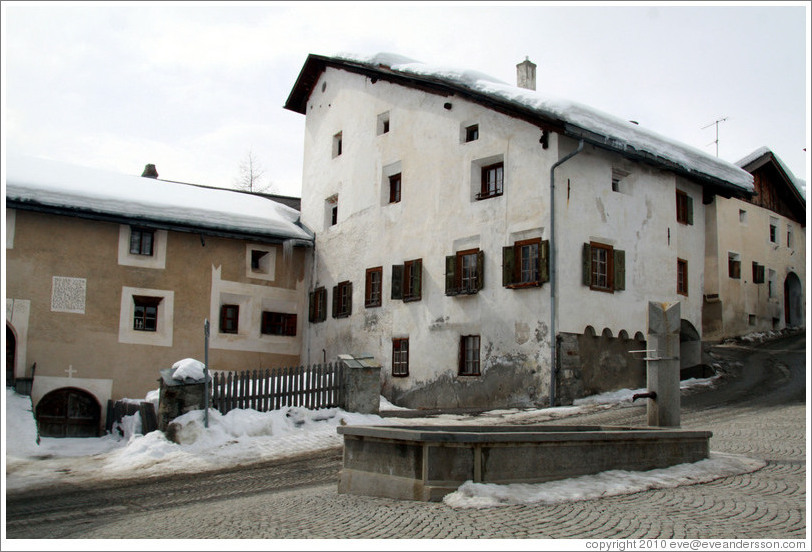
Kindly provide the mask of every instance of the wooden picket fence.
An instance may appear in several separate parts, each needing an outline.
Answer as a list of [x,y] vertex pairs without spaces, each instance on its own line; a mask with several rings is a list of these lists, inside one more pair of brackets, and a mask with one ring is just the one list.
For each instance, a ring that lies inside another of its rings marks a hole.
[[339,363],[322,365],[315,365],[309,368],[305,366],[236,372],[212,372],[212,380],[210,406],[223,414],[235,409],[250,409],[265,412],[289,406],[299,406],[311,409],[338,407],[343,403],[343,365]]

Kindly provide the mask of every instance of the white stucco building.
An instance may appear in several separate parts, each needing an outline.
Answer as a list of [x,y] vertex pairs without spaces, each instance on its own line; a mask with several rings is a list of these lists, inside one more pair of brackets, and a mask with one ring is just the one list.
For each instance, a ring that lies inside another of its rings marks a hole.
[[385,53],[371,58],[309,56],[285,106],[306,116],[302,209],[302,222],[317,233],[310,279],[310,322],[305,333],[305,363],[327,361],[342,353],[369,353],[383,364],[382,394],[397,404],[415,408],[498,407],[568,402],[576,396],[645,383],[644,362],[627,351],[643,348],[648,301],[680,302],[685,337],[683,364],[698,364],[705,264],[705,219],[703,197],[749,195],[753,176],[738,167],[629,123],[576,103],[550,99],[535,91],[535,65],[527,61],[516,67],[523,89],[475,72],[429,66]]
[[761,148],[736,163],[754,175],[755,194],[750,198],[716,198],[705,208],[706,226],[706,267],[703,321],[703,338],[717,340],[749,333],[803,326],[805,318],[805,246],[806,202],[799,190],[803,185],[770,149]]

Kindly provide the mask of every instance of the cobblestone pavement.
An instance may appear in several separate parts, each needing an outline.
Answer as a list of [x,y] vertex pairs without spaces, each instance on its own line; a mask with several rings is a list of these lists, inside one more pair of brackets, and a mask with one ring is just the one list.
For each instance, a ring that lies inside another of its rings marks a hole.
[[[692,538],[807,539],[806,506],[806,409],[803,397],[804,365],[789,367],[766,357],[758,361],[770,366],[769,383],[758,384],[751,398],[726,403],[722,394],[715,401],[687,398],[683,401],[682,428],[712,430],[711,451],[741,454],[765,460],[768,465],[755,472],[722,478],[708,483],[553,505],[519,505],[480,509],[455,509],[441,503],[416,502],[338,494],[336,482],[266,491],[260,493],[187,504],[182,507],[144,512],[129,512],[92,525],[73,537],[96,539],[148,538],[357,539],[580,538]],[[645,407],[628,405],[568,419],[565,423],[620,425],[645,425]],[[758,387],[776,387],[775,393],[758,393]],[[802,387],[793,389],[800,379]]]

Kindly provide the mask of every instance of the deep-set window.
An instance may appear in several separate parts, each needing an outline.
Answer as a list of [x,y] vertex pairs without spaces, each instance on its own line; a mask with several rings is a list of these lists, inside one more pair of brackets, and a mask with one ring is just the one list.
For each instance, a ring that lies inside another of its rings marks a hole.
[[392,265],[392,283],[391,298],[394,300],[402,300],[405,302],[422,300],[422,259],[407,261],[402,265]]
[[393,175],[389,176],[389,203],[396,203],[401,201],[401,172]]
[[609,245],[596,242],[591,242],[583,245],[583,284],[594,290],[612,292],[625,289],[625,251],[616,249]]
[[239,305],[225,304],[221,306],[220,317],[220,333],[237,334],[239,329]]
[[272,312],[268,311],[262,311],[261,332],[264,335],[296,336],[297,318],[296,314]]
[[133,330],[154,332],[157,331],[158,313],[158,307],[163,298],[161,297],[133,296],[134,308],[133,315]]
[[333,136],[333,145],[332,154],[333,158],[337,157],[341,155],[343,151],[343,135],[341,131]]
[[374,267],[366,270],[365,295],[365,307],[369,308],[382,306],[382,267]]
[[765,266],[761,265],[756,262],[752,262],[752,279],[753,283],[758,284],[763,284],[765,281]]
[[471,249],[458,252],[454,255],[446,256],[446,295],[475,294],[484,287],[484,253],[478,249]]
[[476,199],[485,199],[502,195],[504,182],[504,163],[501,162],[481,167],[481,190]]
[[309,322],[322,322],[326,320],[327,292],[325,287],[319,287],[309,294]]
[[549,241],[537,238],[526,240],[520,240],[509,246],[503,248],[503,286],[511,288],[532,287],[541,285],[549,280]]
[[333,289],[333,318],[343,318],[351,315],[352,299],[352,283],[348,281],[344,281],[337,284]]
[[380,135],[388,133],[390,128],[390,116],[388,111],[378,115],[377,120],[377,134]]
[[478,124],[474,124],[466,127],[465,130],[465,142],[471,142],[479,139],[479,129]]
[[153,256],[154,231],[150,229],[135,227],[131,227],[130,236],[130,246],[129,250],[131,254],[149,256]]
[[460,342],[459,375],[466,376],[476,376],[480,375],[480,336],[476,335],[468,335],[466,336],[461,336]]
[[729,252],[728,261],[728,265],[729,277],[733,279],[741,279],[741,264],[740,255],[735,253]]
[[769,239],[771,243],[778,243],[778,219],[771,217],[770,216],[769,233]]
[[405,377],[409,375],[409,338],[396,338],[392,340],[393,346],[392,375],[398,377]]
[[688,296],[688,265],[687,261],[682,259],[677,259],[677,293]]
[[682,224],[693,225],[693,199],[684,192],[680,190],[676,190],[676,210],[677,222]]

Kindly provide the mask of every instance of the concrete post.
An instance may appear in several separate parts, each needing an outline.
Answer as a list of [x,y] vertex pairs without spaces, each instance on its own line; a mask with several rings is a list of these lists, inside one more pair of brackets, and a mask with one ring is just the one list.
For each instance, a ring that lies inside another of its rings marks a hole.
[[649,302],[648,312],[647,361],[647,373],[648,391],[656,394],[655,398],[649,398],[647,406],[648,426],[680,427],[680,303],[663,303]]
[[344,354],[337,356],[344,367],[344,403],[340,407],[349,412],[357,412],[363,414],[379,414],[381,384],[380,383],[380,374],[381,366],[370,356],[356,356]]

